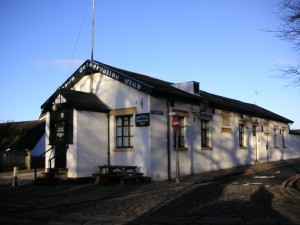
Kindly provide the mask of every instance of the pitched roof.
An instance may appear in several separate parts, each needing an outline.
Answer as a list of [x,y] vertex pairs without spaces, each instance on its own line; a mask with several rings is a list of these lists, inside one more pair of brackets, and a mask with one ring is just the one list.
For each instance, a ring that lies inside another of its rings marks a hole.
[[135,80],[140,81],[150,87],[151,87],[151,94],[154,95],[162,96],[166,98],[170,98],[172,99],[176,97],[176,99],[185,101],[190,102],[199,102],[202,96],[198,96],[182,90],[171,85],[175,84],[173,83],[155,78],[145,75],[129,71],[114,67],[98,62],[96,62],[100,65],[102,65],[114,71],[116,71],[129,77],[134,79]]
[[[247,103],[213,94],[200,90],[200,96],[195,95],[174,87],[173,83],[165,81],[141,74],[136,73],[125,70],[104,64],[100,62],[87,60],[62,84],[61,89],[70,89],[83,77],[90,74],[99,72],[118,81],[138,90],[146,92],[152,95],[167,99],[189,103],[199,104],[200,102],[207,101],[211,106],[219,109],[230,110],[234,112],[238,112],[249,115],[291,124],[293,121],[272,112],[256,105]],[[45,103],[42,107],[44,108]]]
[[254,104],[247,103],[240,101],[220,96],[209,93],[204,91],[200,91],[200,93],[206,101],[208,101],[213,107],[226,110],[235,112],[239,112],[243,114],[249,115],[262,118],[288,123],[293,123],[293,121],[274,113],[259,106]]
[[171,97],[175,100],[179,99],[182,100],[188,100],[188,99],[192,102],[198,102],[207,101],[213,107],[226,110],[230,110],[234,112],[238,112],[249,115],[282,122],[288,123],[292,123],[293,121],[274,113],[259,106],[220,96],[216,95],[200,90],[200,96],[194,95],[187,92],[181,90],[172,86],[174,83],[169,82],[161,80],[144,75],[128,71],[110,66],[102,64],[114,70],[125,74],[130,77],[133,77],[135,80],[139,80],[153,88],[152,93],[166,97],[166,96]]
[[40,121],[31,121],[17,122],[1,123],[0,126],[0,151],[4,151],[8,149],[17,150],[33,149],[36,144],[40,138],[41,138],[45,131],[45,121],[43,120],[44,121],[38,120]]
[[69,108],[74,108],[78,110],[82,110],[98,112],[108,112],[110,111],[109,107],[105,104],[95,95],[91,93],[84,92],[71,90],[62,89],[58,89],[51,97],[42,107],[44,112],[46,111],[50,111],[52,106],[53,101],[59,96],[57,95],[62,95],[66,100],[66,107]]

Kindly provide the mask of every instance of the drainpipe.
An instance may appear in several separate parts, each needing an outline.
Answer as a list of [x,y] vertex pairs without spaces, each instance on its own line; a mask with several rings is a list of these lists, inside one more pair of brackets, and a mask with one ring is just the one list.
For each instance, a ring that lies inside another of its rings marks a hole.
[[266,146],[267,154],[267,162],[269,162],[269,146],[268,135],[267,137],[267,142]]
[[170,109],[170,100],[165,101],[167,102],[167,164],[168,180],[171,180],[171,167],[170,150],[170,115],[169,117]]
[[90,93],[94,93],[94,85],[93,87],[94,79],[94,75],[92,72],[90,75]]
[[110,166],[110,116],[108,112],[107,114],[108,128],[107,132],[108,140],[108,148],[107,152],[108,156],[108,166]]

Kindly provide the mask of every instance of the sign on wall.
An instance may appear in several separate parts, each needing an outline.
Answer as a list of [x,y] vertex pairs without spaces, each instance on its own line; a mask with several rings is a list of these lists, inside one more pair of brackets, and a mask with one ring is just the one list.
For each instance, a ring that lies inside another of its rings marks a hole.
[[174,118],[173,116],[172,122],[172,126],[173,130],[178,130],[179,126],[179,119],[176,115]]
[[150,113],[139,113],[141,114],[136,114],[135,117],[135,123],[136,127],[150,126]]
[[164,112],[163,111],[151,110],[150,109],[150,113],[156,115],[164,115]]
[[54,111],[50,112],[50,128],[49,143],[50,145],[61,144],[73,144],[73,110],[57,110],[59,111]]

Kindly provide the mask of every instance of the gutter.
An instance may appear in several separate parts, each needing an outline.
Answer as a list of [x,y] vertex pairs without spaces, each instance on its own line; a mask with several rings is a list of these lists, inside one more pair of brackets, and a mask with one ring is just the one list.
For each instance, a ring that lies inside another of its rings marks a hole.
[[107,134],[108,138],[108,148],[107,150],[108,160],[107,164],[108,162],[108,166],[110,166],[110,115],[111,114],[107,113],[107,117],[108,125],[107,130],[108,128],[107,132],[108,136]]

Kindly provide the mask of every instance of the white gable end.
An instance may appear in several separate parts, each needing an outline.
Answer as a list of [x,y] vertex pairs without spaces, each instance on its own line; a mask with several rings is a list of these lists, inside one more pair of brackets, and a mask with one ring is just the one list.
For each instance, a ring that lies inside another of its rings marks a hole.
[[[93,75],[93,82],[94,94],[112,109],[126,108],[137,107],[137,112],[149,112],[149,94],[143,92],[133,88],[121,82],[119,82],[101,73],[97,73]],[[90,91],[91,79],[89,75],[87,75],[80,80],[73,88],[74,90],[79,91],[88,92]]]

